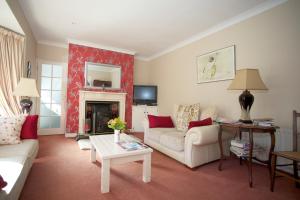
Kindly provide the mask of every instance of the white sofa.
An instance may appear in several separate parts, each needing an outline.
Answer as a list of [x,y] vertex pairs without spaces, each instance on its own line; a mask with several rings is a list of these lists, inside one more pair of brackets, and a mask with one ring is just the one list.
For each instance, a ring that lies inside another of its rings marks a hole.
[[[144,127],[144,143],[169,156],[186,165],[191,168],[193,168],[218,159],[220,158],[220,153],[218,139],[218,134],[219,126],[215,124],[207,126],[197,127],[192,128],[186,132],[182,131],[178,131],[175,126],[175,128],[149,128],[149,122],[147,118],[145,118],[143,123]],[[223,141],[224,153],[229,156],[229,141],[232,136],[230,135],[223,134]]]
[[10,145],[0,145],[0,173],[4,180],[9,184],[0,191],[0,200],[16,200],[18,199],[23,187],[34,160],[37,155],[39,147],[38,140],[32,139],[24,139],[20,144]]

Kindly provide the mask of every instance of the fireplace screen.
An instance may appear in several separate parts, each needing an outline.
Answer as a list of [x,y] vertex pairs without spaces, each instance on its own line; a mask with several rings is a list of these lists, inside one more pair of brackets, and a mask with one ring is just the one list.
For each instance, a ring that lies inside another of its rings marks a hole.
[[113,133],[112,129],[108,128],[107,123],[109,120],[115,118],[119,116],[119,102],[114,102],[108,101],[110,102],[102,101],[87,101],[86,103],[85,120],[85,124],[84,128],[86,133],[93,133],[108,134]]

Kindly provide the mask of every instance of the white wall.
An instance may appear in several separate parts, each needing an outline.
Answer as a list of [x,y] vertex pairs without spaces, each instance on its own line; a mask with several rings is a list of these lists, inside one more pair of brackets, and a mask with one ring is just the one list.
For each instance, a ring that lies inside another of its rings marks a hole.
[[[198,41],[160,57],[148,63],[142,63],[142,67],[138,68],[135,76],[146,77],[149,72],[148,84],[154,84],[158,85],[158,101],[159,109],[161,114],[170,114],[174,103],[193,103],[200,102],[203,107],[212,104],[218,107],[221,115],[233,119],[238,119],[240,115],[240,109],[238,101],[238,97],[242,91],[228,91],[227,88],[231,81],[225,81],[197,84],[197,78],[196,57],[203,54],[225,47],[232,45],[236,45],[236,63],[237,69],[246,68],[258,68],[262,78],[269,89],[267,92],[253,92],[255,99],[251,112],[252,117],[273,117],[278,125],[282,127],[291,127],[292,119],[292,110],[296,109],[300,112],[300,94],[299,90],[300,82],[300,63],[299,59],[300,45],[300,1],[292,0],[268,11],[213,34]],[[135,77],[135,81],[139,83],[145,78]]]

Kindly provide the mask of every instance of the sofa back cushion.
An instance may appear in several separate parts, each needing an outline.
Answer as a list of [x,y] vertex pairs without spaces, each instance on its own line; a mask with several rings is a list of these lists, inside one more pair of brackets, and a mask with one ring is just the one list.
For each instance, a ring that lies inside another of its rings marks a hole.
[[20,139],[20,135],[21,129],[26,117],[25,115],[19,115],[21,116],[9,117],[0,117],[0,144],[17,144],[21,142]]
[[196,121],[191,121],[189,124],[188,129],[190,129],[194,127],[204,126],[211,125],[212,125],[212,120],[211,118],[207,118],[207,119]]
[[26,118],[25,122],[23,124],[21,131],[20,138],[23,139],[37,139],[37,131],[38,115],[28,115]]
[[207,107],[203,109],[202,110],[200,116],[200,120],[205,120],[203,119],[211,118],[213,121],[216,120],[217,116],[218,115],[217,110],[215,106],[210,106],[208,107]]
[[148,115],[149,124],[149,128],[173,128],[174,126],[173,122],[170,116],[162,116]]
[[187,105],[175,105],[175,109],[174,118],[177,130],[182,131],[186,131],[188,130],[188,126],[190,121],[195,121],[199,119],[200,111],[200,104],[198,103],[199,104]]

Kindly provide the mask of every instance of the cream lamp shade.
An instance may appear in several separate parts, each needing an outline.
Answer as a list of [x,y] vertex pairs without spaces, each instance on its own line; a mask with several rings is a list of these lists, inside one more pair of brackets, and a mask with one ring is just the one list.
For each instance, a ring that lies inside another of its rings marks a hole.
[[36,85],[36,81],[35,79],[27,78],[21,78],[20,81],[15,89],[13,93],[15,96],[19,96],[34,97],[39,97],[39,93],[38,93]]
[[237,70],[236,73],[235,79],[234,79],[228,88],[228,90],[268,90],[264,83],[263,82],[260,76],[258,69],[240,69],[242,70]]
[[266,86],[263,82],[260,76],[258,69],[242,69],[236,71],[236,75],[234,80],[233,80],[228,88],[228,90],[244,90],[242,94],[239,97],[239,101],[241,108],[241,115],[239,121],[245,123],[252,123],[252,121],[250,117],[250,110],[252,105],[254,101],[254,97],[250,92],[249,90],[267,90]]

